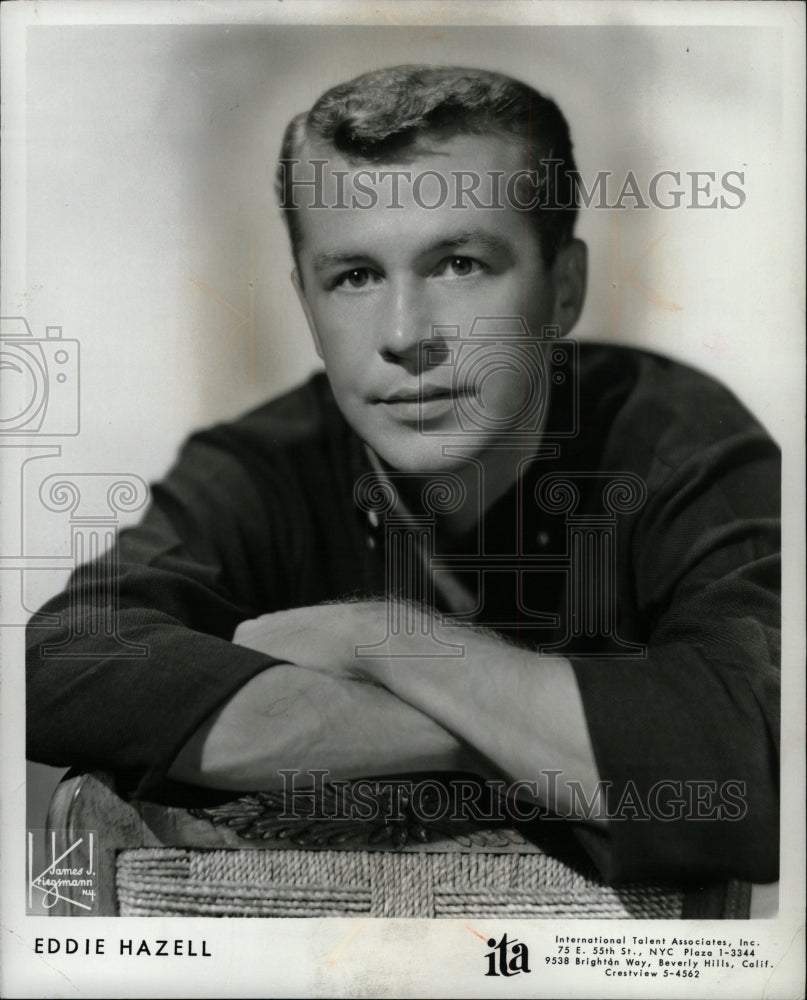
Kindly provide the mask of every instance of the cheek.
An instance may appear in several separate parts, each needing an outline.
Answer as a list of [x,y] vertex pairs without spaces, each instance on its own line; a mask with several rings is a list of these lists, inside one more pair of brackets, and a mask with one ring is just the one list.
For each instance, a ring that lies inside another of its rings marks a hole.
[[338,341],[329,339],[322,343],[322,355],[328,378],[335,396],[340,403],[345,403],[349,401],[350,396],[361,389],[367,359],[362,357],[363,352],[356,352],[355,347],[345,340]]
[[349,374],[351,369],[359,367],[363,355],[367,354],[367,345],[372,341],[368,334],[371,328],[367,317],[362,310],[333,298],[329,298],[324,301],[317,302],[312,311],[318,335],[318,339],[323,358],[328,368]]
[[511,276],[503,282],[486,286],[481,302],[473,302],[478,315],[524,319],[532,333],[539,333],[542,326],[552,322],[552,298],[540,276],[530,276],[520,272]]
[[353,349],[353,339],[350,334],[351,330],[349,324],[343,324],[326,311],[320,310],[314,314],[320,347],[323,358],[329,370],[337,371],[341,367],[349,367],[345,362],[345,357],[350,354]]

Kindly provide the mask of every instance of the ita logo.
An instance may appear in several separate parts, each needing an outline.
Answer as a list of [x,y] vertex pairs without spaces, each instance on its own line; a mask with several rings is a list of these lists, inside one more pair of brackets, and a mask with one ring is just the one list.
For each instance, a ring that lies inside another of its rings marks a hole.
[[509,977],[522,973],[527,973],[531,972],[528,962],[528,946],[515,939],[509,940],[505,932],[498,942],[493,938],[488,939],[487,944],[492,950],[486,955],[488,966],[485,976],[502,976]]
[[71,831],[70,836],[31,829],[27,834],[27,912],[32,915],[46,914],[60,902],[68,911],[78,913],[93,913],[97,907],[98,885],[97,852],[97,831]]

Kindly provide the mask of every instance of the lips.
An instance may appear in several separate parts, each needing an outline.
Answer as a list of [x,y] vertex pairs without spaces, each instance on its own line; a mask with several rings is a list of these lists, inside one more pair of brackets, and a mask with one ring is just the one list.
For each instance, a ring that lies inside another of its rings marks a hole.
[[422,428],[427,425],[441,424],[456,414],[458,401],[472,394],[472,390],[458,387],[431,386],[425,385],[414,389],[408,388],[398,389],[376,398],[375,402],[395,421],[410,427]]
[[420,386],[414,389],[408,389],[398,390],[385,395],[376,397],[373,402],[391,405],[401,404],[424,403],[445,399],[452,400],[459,397],[473,395],[472,390],[458,387]]

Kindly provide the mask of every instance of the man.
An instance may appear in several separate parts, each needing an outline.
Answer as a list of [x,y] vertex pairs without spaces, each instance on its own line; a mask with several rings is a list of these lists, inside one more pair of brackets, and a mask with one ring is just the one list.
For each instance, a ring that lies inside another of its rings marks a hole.
[[572,831],[608,880],[739,876],[763,882],[778,877],[778,454],[765,432],[724,388],[672,362],[627,349],[563,346],[580,313],[585,291],[586,249],[574,236],[573,154],[565,119],[554,104],[527,86],[495,73],[449,68],[401,67],[366,75],[327,93],[286,131],[278,184],[297,264],[293,278],[327,374],[233,423],[194,436],[162,484],[141,526],[122,532],[114,553],[76,573],[66,593],[45,607],[69,623],[106,614],[81,595],[92,578],[117,594],[114,637],[149,647],[145,659],[117,657],[105,629],[86,630],[65,660],[46,655],[58,632],[31,627],[28,686],[30,756],[45,763],[113,767],[151,794],[173,781],[236,791],[279,787],[279,769],[328,769],[332,778],[430,771],[467,771],[520,784],[545,809],[572,820]]

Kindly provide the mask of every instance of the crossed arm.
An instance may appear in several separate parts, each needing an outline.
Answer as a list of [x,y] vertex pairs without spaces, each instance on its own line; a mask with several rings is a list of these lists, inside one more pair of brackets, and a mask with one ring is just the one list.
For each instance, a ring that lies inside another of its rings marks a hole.
[[590,801],[599,783],[579,691],[570,663],[559,657],[540,657],[480,631],[445,627],[435,620],[431,625],[439,639],[463,646],[462,656],[436,658],[422,636],[395,636],[374,656],[356,657],[355,645],[385,635],[387,607],[379,601],[300,608],[264,616],[239,626],[233,641],[288,662],[265,671],[253,678],[191,738],[174,762],[170,776],[182,781],[244,790],[276,787],[281,768],[328,769],[332,778],[423,770],[459,770],[533,783],[541,803],[569,814],[574,808],[563,780],[549,787],[542,770],[562,771],[565,778],[579,783]]

